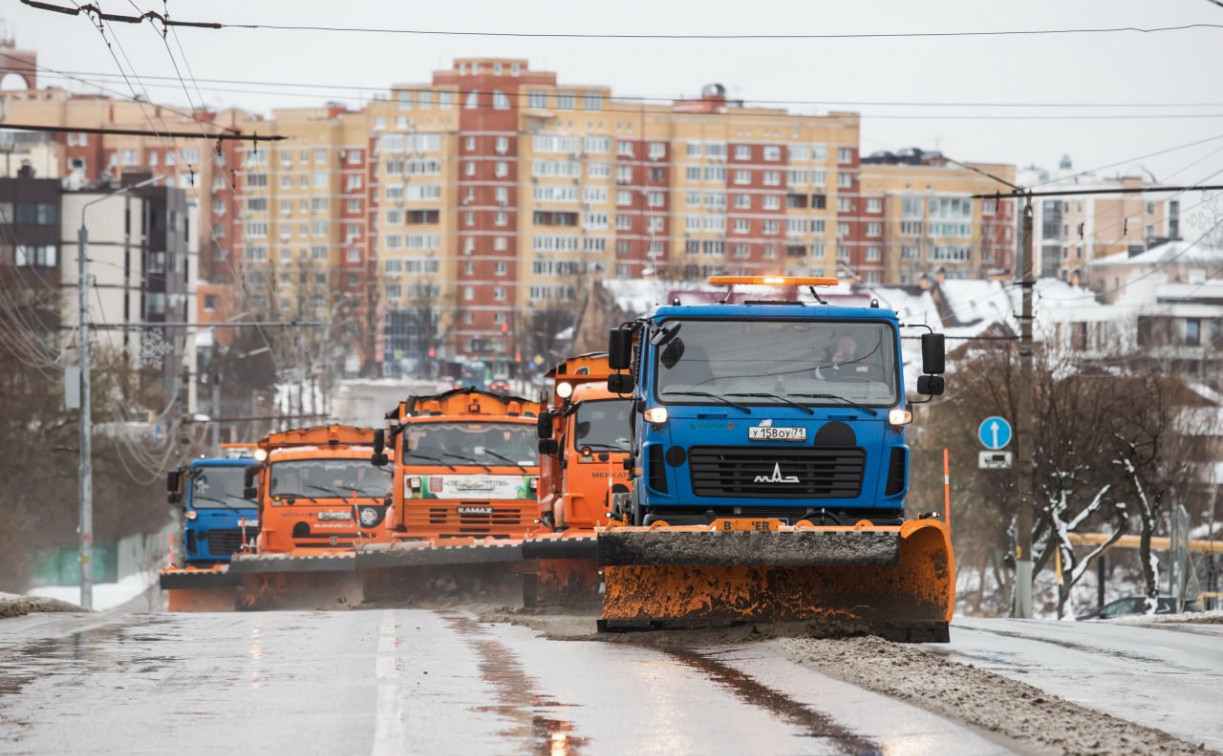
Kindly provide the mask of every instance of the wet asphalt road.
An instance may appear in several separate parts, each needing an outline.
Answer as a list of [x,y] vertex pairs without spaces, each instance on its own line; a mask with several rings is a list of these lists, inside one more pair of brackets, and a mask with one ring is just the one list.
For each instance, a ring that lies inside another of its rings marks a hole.
[[5,622],[0,640],[0,753],[191,753],[550,754],[912,754],[1002,754],[1010,751],[950,721],[832,679],[785,660],[761,644],[720,651],[663,650],[627,644],[548,640],[523,627],[479,623],[471,613],[387,608],[367,611],[192,614],[33,615]]

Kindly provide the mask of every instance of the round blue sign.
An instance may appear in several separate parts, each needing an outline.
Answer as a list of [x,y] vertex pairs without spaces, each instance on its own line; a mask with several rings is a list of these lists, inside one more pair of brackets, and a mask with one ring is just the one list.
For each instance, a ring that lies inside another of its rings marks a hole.
[[983,446],[991,450],[997,450],[1005,448],[1010,442],[1012,438],[1012,427],[1006,419],[996,416],[991,416],[982,421],[978,431],[978,436]]

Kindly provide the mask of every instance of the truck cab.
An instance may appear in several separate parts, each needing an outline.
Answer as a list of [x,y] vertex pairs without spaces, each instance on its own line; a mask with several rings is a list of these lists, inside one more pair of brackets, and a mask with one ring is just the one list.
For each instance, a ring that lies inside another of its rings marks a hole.
[[258,512],[256,502],[244,495],[244,472],[257,463],[253,456],[234,456],[225,458],[200,458],[167,474],[168,502],[181,507],[183,516],[182,546],[176,555],[178,566],[208,567],[229,562],[232,555],[251,543],[258,531]]
[[248,494],[258,498],[260,526],[258,548],[261,553],[285,553],[302,550],[350,549],[359,542],[380,542],[389,540],[386,521],[391,480],[389,472],[369,466],[368,461],[372,452],[373,430],[341,425],[326,425],[273,433],[259,442],[257,454],[261,464],[247,474]]
[[[902,367],[900,324],[895,313],[877,306],[853,307],[826,304],[813,289],[836,279],[716,277],[709,282],[722,285],[759,284],[792,287],[792,299],[732,299],[730,290],[720,303],[666,305],[631,326],[611,332],[610,366],[631,371],[608,379],[612,390],[632,397],[635,444],[631,492],[617,497],[614,514],[630,524],[704,525],[727,518],[770,518],[786,524],[852,525],[865,519],[876,525],[901,525],[910,463],[904,428],[912,421]],[[923,338],[924,371],[918,392],[939,393],[942,389],[942,335],[926,334]],[[798,287],[811,287],[815,300],[799,301]]]
[[553,383],[549,407],[539,415],[540,461],[539,501],[545,517],[557,530],[591,529],[610,523],[613,494],[628,492],[629,473],[624,463],[631,453],[632,399],[609,392],[606,381],[610,372],[606,353],[591,353],[567,359],[545,374]]
[[407,399],[388,415],[389,428],[375,443],[374,465],[392,464],[389,472],[394,478],[389,526],[394,537],[403,540],[435,540],[470,537],[517,538],[539,527],[540,511],[536,492],[540,461],[535,437],[539,404],[522,398],[491,393],[472,387]]

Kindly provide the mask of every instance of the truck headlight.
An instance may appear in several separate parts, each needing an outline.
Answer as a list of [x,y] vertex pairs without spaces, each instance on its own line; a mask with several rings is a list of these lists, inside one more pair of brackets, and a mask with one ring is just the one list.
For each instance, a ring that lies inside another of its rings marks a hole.
[[643,417],[645,421],[653,424],[661,424],[666,422],[668,418],[668,411],[666,407],[653,407],[644,411]]
[[195,520],[198,515],[194,510],[188,510],[184,512],[184,517],[188,520]]
[[911,410],[903,409],[891,409],[888,414],[888,422],[890,425],[900,427],[911,423],[913,418]]
[[564,399],[569,398],[573,393],[573,384],[562,382],[557,384],[556,389],[557,395]]

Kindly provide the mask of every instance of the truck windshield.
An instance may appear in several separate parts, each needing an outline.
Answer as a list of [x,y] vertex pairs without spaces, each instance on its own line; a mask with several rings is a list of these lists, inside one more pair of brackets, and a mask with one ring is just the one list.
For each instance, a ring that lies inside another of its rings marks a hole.
[[594,451],[630,451],[630,429],[632,401],[626,400],[615,400],[584,401],[578,407],[576,414],[574,447],[579,449],[588,445]]
[[538,447],[535,424],[495,422],[427,422],[410,424],[405,432],[404,463],[412,465],[433,465],[440,464],[458,467],[464,465],[494,466],[500,465],[538,466]]
[[245,467],[209,467],[197,469],[192,473],[190,506],[197,509],[218,508],[254,508],[257,504],[243,497]]
[[355,492],[358,497],[382,498],[391,491],[391,474],[389,469],[383,469],[372,466],[367,459],[310,459],[278,462],[271,465],[269,491],[272,496],[292,496],[317,499],[329,498],[349,498]]
[[680,320],[681,327],[672,340],[655,348],[655,395],[660,402],[674,404],[711,404],[716,397],[740,406],[774,404],[892,406],[899,400],[896,330],[888,323],[859,320],[820,320]]

